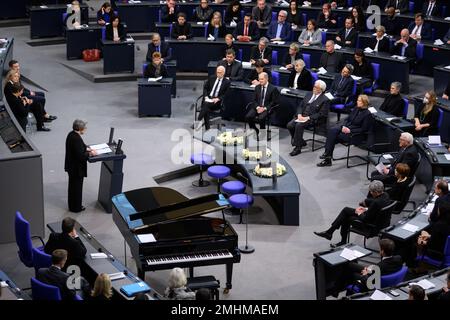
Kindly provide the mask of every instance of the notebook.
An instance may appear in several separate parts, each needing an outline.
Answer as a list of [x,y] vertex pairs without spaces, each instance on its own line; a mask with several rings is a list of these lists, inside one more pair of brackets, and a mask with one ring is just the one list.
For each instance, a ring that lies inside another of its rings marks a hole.
[[136,293],[147,292],[151,290],[151,288],[144,282],[137,282],[139,283],[135,283],[123,286],[120,289],[120,291],[126,295],[128,297],[133,297],[131,296],[138,294]]

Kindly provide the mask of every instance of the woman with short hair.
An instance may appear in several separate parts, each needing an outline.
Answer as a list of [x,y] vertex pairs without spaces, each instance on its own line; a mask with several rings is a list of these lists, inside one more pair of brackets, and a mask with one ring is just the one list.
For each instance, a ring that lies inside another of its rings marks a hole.
[[168,286],[165,291],[165,296],[170,299],[175,300],[195,300],[195,292],[191,291],[190,289],[186,287],[187,279],[183,269],[179,268],[175,268],[170,272],[168,282]]

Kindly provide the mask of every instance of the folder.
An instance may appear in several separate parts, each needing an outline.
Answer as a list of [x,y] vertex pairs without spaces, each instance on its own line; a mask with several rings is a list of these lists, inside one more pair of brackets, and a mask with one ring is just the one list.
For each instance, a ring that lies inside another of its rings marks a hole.
[[126,295],[127,297],[131,297],[139,293],[143,292],[147,292],[151,290],[151,289],[146,283],[141,281],[141,282],[131,284],[123,286],[120,289],[120,291]]

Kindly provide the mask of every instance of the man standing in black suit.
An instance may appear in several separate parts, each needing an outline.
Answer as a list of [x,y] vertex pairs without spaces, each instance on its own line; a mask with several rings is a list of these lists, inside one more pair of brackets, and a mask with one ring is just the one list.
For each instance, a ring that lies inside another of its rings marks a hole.
[[405,117],[404,114],[405,103],[400,93],[401,89],[401,82],[393,82],[390,87],[390,93],[384,100],[380,107],[380,111],[381,110],[397,117]]
[[47,254],[51,254],[57,249],[63,249],[68,252],[66,254],[67,261],[66,266],[75,265],[82,267],[83,265],[83,261],[87,251],[83,243],[79,237],[76,231],[75,226],[76,221],[69,217],[63,219],[61,228],[63,232],[59,233],[54,232],[50,234],[49,239],[45,245],[44,250]]
[[148,44],[148,49],[146,57],[146,61],[148,62],[152,62],[152,56],[154,52],[160,52],[161,54],[161,59],[163,63],[170,60],[171,58],[171,51],[168,44],[166,42],[162,42],[159,33],[154,33],[151,40],[151,43]]
[[269,46],[268,48],[269,41],[266,37],[262,37],[259,41],[258,45],[252,47],[250,55],[250,61],[253,66],[257,60],[261,60],[264,64],[265,65],[271,65],[272,61],[272,50]]
[[351,64],[347,64],[342,70],[340,75],[336,75],[333,81],[329,91],[334,97],[331,102],[331,104],[337,104],[344,103],[347,98],[352,95],[353,88],[355,80],[351,77],[354,68]]
[[220,107],[226,92],[230,85],[230,81],[225,76],[225,67],[219,65],[216,70],[216,76],[211,76],[206,82],[204,86],[203,95],[203,100],[200,112],[197,119],[199,122],[195,130],[199,130],[203,126],[202,119],[204,122],[205,130],[210,130],[210,113],[211,111],[220,109]]
[[333,40],[328,40],[325,46],[326,52],[324,52],[321,56],[319,66],[324,68],[328,72],[336,73],[341,71],[345,64],[344,59],[341,53],[335,51],[334,47],[334,43],[335,44]]
[[82,205],[82,189],[84,177],[87,177],[87,160],[89,156],[94,156],[97,154],[95,150],[92,150],[85,145],[81,136],[86,130],[86,122],[77,119],[73,123],[73,130],[68,135],[66,139],[65,170],[68,174],[69,178],[68,193],[68,203],[69,211],[78,213],[86,209]]
[[390,54],[407,57],[412,59],[416,59],[416,53],[417,41],[411,38],[410,34],[408,29],[403,29],[400,34],[401,38],[397,41],[396,41],[394,46]]
[[363,223],[372,224],[377,224],[381,209],[390,204],[390,202],[388,194],[384,192],[384,186],[382,182],[375,180],[370,183],[369,188],[370,197],[364,200],[365,206],[360,206],[356,208],[345,207],[331,225],[331,227],[325,231],[321,232],[315,232],[313,233],[330,241],[334,232],[340,228],[341,241],[332,246],[334,247],[343,245],[347,243],[347,237],[351,224],[354,220],[358,220]]
[[274,107],[278,102],[279,96],[279,92],[277,88],[268,82],[268,74],[265,72],[261,72],[258,77],[259,83],[255,88],[255,92],[254,101],[245,117],[246,121],[249,123],[249,127],[255,130],[258,136],[260,130],[256,127],[255,122],[259,122],[260,126],[260,129],[265,129],[265,125],[266,119],[272,107]]
[[350,47],[354,48],[356,45],[356,41],[358,34],[354,26],[353,18],[349,17],[345,19],[345,28],[341,29],[336,37],[336,42],[339,46],[344,47]]
[[391,166],[385,167],[382,173],[381,173],[376,170],[372,172],[371,176],[371,180],[378,180],[383,182],[384,184],[389,185],[394,184],[397,179],[395,175],[395,168],[398,163],[404,163],[408,165],[411,169],[410,174],[411,178],[415,173],[415,170],[417,166],[418,159],[418,152],[414,144],[413,136],[409,132],[404,132],[400,135],[399,142],[400,149],[395,158]]
[[238,61],[235,60],[235,51],[232,49],[228,49],[226,52],[226,56],[225,60],[223,60],[219,61],[218,65],[224,67],[225,69],[225,77],[231,81],[242,81],[243,79],[243,70],[242,63]]
[[324,94],[327,85],[321,80],[317,80],[314,85],[312,93],[308,93],[303,100],[299,108],[299,112],[297,116],[286,125],[291,135],[291,143],[294,148],[290,155],[295,156],[301,153],[301,148],[307,145],[306,141],[303,138],[304,129],[322,121],[327,119],[329,107],[329,99]]

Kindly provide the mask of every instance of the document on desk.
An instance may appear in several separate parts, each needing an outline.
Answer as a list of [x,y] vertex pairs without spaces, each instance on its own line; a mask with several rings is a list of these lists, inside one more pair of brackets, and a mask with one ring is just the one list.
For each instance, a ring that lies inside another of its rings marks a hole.
[[351,76],[352,78],[357,81],[362,79],[363,78],[358,76],[352,75]]
[[446,159],[446,160],[450,161],[450,154],[446,154],[444,155]]
[[421,287],[425,290],[427,290],[435,287],[435,285],[433,283],[426,279],[423,279],[416,283],[411,283],[408,285],[417,285]]
[[96,253],[91,253],[90,255],[92,260],[93,259],[105,259],[109,257],[105,254],[106,253],[100,252]]
[[327,72],[327,70],[325,68],[321,67],[320,67],[317,73],[320,74],[326,74]]
[[450,70],[450,65],[446,66],[443,68]]
[[385,154],[384,153],[383,158],[387,160],[393,159],[393,156],[390,154]]
[[372,48],[366,47],[364,50],[365,53],[372,53],[375,51],[371,49]]
[[338,45],[339,44],[335,44],[334,47],[335,50],[339,50],[342,49],[342,46]]
[[285,88],[281,89],[280,93],[282,94],[286,94],[290,92],[289,89]]
[[403,60],[407,58],[404,56],[392,55],[391,57],[396,59]]
[[351,261],[363,256],[364,256],[364,254],[356,250],[348,249],[349,248],[344,248],[340,255],[340,256],[349,261]]
[[406,223],[406,224],[401,227],[401,228],[405,230],[413,233],[418,232],[416,231],[420,228],[417,226],[412,224]]
[[373,294],[370,297],[371,300],[392,300],[392,298],[387,295],[386,294],[379,290],[375,290]]
[[112,151],[109,146],[105,143],[101,144],[93,145],[89,146],[90,148],[90,149],[94,150],[99,154],[111,153]]
[[369,107],[368,110],[373,114],[377,113],[377,112],[376,108],[372,107]]
[[111,281],[122,279],[126,277],[124,273],[122,272],[119,272],[110,274],[109,275]]
[[138,239],[141,243],[147,243],[156,242],[156,240],[153,234],[151,233],[147,234],[141,234],[137,235]]
[[334,98],[334,96],[330,93],[329,92],[324,95],[330,100],[333,100]]
[[437,39],[434,41],[434,45],[443,45],[444,43],[441,39]]
[[379,163],[377,163],[379,164],[375,167],[377,171],[381,174],[383,174],[385,169],[386,169],[386,166],[381,162]]
[[45,5],[41,5],[40,8],[45,9],[49,7]]
[[251,88],[255,88],[256,86],[256,84],[251,84],[250,86]]
[[274,44],[278,44],[282,45],[286,43],[285,41],[275,41],[271,42]]
[[428,143],[431,145],[441,145],[441,139],[440,135],[430,135],[428,138]]
[[251,69],[251,62],[249,62],[243,61],[242,64],[243,68],[246,69]]
[[6,281],[1,281],[0,283],[0,287],[8,287],[8,285]]
[[284,70],[282,71],[288,70],[286,67],[282,66],[278,69],[280,70]]
[[162,79],[162,76],[155,78],[148,78],[148,82],[156,82]]

